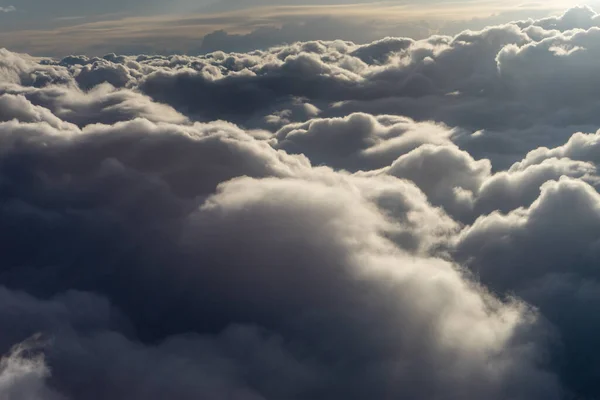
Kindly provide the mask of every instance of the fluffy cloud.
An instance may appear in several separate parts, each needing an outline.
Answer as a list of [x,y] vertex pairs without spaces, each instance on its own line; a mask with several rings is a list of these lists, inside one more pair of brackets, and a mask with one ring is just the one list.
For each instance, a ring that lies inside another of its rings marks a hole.
[[450,138],[453,133],[450,129],[431,123],[418,123],[406,118],[388,115],[374,116],[366,114],[356,113],[343,118],[319,119],[311,119],[305,123],[287,124],[276,132],[276,147],[285,150],[289,153],[303,154],[316,164],[325,164],[335,168],[353,171],[378,169],[387,166],[400,156],[427,143],[442,145],[451,143]]
[[[60,132],[45,123],[6,122],[3,126],[3,178],[2,239],[5,252],[4,282],[13,290],[23,290],[40,299],[6,292],[8,310],[18,308],[20,321],[9,323],[19,340],[40,330],[57,337],[55,347],[48,351],[48,361],[53,370],[53,382],[67,396],[84,397],[81,379],[89,392],[98,383],[111,398],[161,398],[161,393],[176,393],[184,398],[196,397],[206,390],[216,399],[233,390],[241,399],[266,397],[327,398],[334,396],[448,396],[461,399],[467,391],[491,398],[503,398],[509,386],[519,398],[556,396],[556,378],[536,365],[543,349],[522,332],[545,330],[531,310],[516,302],[503,303],[487,294],[451,263],[396,246],[410,231],[411,221],[435,212],[423,197],[417,207],[389,192],[405,184],[385,178],[380,184],[325,169],[313,169],[303,156],[290,156],[230,125],[219,123],[184,126],[138,120]],[[173,363],[188,363],[194,372],[194,385],[184,376],[174,380],[154,379]],[[456,229],[438,210],[442,222],[431,222],[427,228]],[[434,237],[440,230],[427,233],[420,227],[411,234]],[[111,355],[126,364],[109,367]],[[427,384],[410,383],[425,375],[430,377]],[[157,364],[149,372],[146,358]],[[472,334],[461,332],[466,323]],[[206,371],[214,363],[224,366]],[[35,239],[36,252],[28,251]],[[253,175],[222,183],[241,175]]]
[[539,307],[542,313],[559,328],[564,349],[555,356],[563,378],[580,393],[596,393],[595,385],[598,354],[588,349],[598,347],[597,338],[590,334],[598,324],[595,317],[585,311],[594,308],[598,301],[598,275],[595,269],[598,259],[598,211],[600,197],[594,188],[581,181],[570,178],[563,178],[558,181],[549,181],[542,186],[540,197],[527,209],[520,208],[505,215],[494,213],[479,219],[458,238],[457,250],[459,259],[464,259],[472,270],[476,271],[482,282],[498,291],[514,293]]
[[419,40],[389,37],[361,45],[346,41],[315,40],[244,53],[215,52],[201,56],[71,56],[58,61],[0,51],[0,327],[0,398],[37,400],[92,399],[330,399],[440,398],[539,399],[598,398],[599,341],[594,333],[600,322],[593,312],[600,303],[600,277],[597,270],[600,229],[599,133],[598,126],[595,97],[598,37],[597,14],[586,8],[574,8],[562,16],[519,22]]

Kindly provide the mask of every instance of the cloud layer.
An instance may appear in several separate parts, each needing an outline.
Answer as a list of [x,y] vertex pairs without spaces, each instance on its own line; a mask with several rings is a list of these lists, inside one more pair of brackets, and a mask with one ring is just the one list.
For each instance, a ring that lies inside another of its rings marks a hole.
[[346,41],[315,40],[242,53],[212,52],[202,56],[70,56],[60,60],[36,58],[0,50],[0,354],[0,397],[4,399],[69,400],[196,398],[249,400],[272,399],[549,399],[598,398],[600,276],[600,193],[600,141],[597,92],[600,39],[600,16],[581,6],[558,17],[522,21],[420,40],[389,37],[361,45]]
[[548,0],[542,3],[523,3],[516,0],[503,0],[449,2],[445,0],[411,1],[358,1],[336,0],[313,2],[290,0],[246,0],[242,1],[216,0],[174,0],[168,3],[158,0],[95,1],[56,0],[51,4],[43,0],[21,0],[15,13],[4,17],[0,26],[0,39],[4,45],[14,51],[30,53],[39,56],[63,57],[73,53],[97,56],[112,52],[134,55],[144,53],[173,54],[177,53],[194,54],[210,52],[215,50],[243,52],[301,41],[342,39],[364,44],[388,36],[405,36],[420,40],[434,33],[455,34],[465,29],[477,29],[518,19],[534,17],[539,18],[562,12],[571,3],[565,0]]

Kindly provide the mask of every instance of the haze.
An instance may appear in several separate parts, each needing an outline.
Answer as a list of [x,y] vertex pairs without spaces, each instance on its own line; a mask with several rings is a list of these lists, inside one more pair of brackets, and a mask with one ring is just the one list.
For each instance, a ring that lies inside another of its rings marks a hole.
[[[327,2],[288,0],[218,0],[178,0],[171,2],[159,0],[122,0],[90,1],[60,0],[54,1],[22,0],[14,4],[4,0],[0,8],[0,38],[7,47],[32,54],[50,56],[72,54],[101,55],[109,51],[132,54],[143,52],[196,52],[206,50],[202,45],[203,37],[218,30],[230,34],[248,34],[265,27],[279,27],[286,24],[300,25],[295,31],[281,37],[286,41],[341,38],[363,43],[385,36],[404,36],[422,39],[434,33],[454,34],[464,29],[479,29],[491,23],[503,23],[518,19],[551,15],[562,12],[571,2],[560,0],[553,0],[541,3],[523,3],[518,1],[476,0],[454,1],[434,0],[414,2],[408,1],[361,1],[331,0]],[[222,50],[249,50],[252,45],[230,41],[216,45]],[[255,48],[274,45],[272,38],[263,39],[259,37],[252,37]]]

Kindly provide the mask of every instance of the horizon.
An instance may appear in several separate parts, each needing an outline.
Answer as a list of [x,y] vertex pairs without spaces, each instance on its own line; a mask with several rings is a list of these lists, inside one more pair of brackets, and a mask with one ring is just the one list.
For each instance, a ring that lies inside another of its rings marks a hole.
[[[36,56],[57,57],[72,55],[100,56],[110,52],[129,54],[143,53],[196,54],[203,51],[202,42],[222,32],[232,37],[230,41],[249,39],[263,28],[310,25],[312,36],[326,35],[330,40],[339,39],[354,41],[363,44],[385,36],[423,39],[433,34],[454,35],[466,29],[479,30],[488,25],[504,23],[522,19],[555,16],[564,11],[570,2],[562,0],[542,3],[523,3],[519,1],[477,1],[449,2],[443,0],[413,3],[409,1],[365,2],[358,1],[348,4],[341,0],[330,4],[308,5],[304,1],[272,2],[267,0],[241,3],[222,0],[200,7],[197,1],[180,1],[166,9],[161,1],[135,0],[108,3],[92,7],[93,3],[64,0],[57,6],[36,11],[39,0],[29,0],[29,8],[26,2],[19,7],[6,3],[0,6],[0,39],[7,49]],[[303,41],[308,32],[303,33],[299,29],[287,39],[294,41]],[[265,42],[264,38],[256,37],[257,49],[269,47],[275,44]],[[239,49],[234,43],[223,43],[235,51]],[[593,7],[597,2],[589,1],[579,4]]]

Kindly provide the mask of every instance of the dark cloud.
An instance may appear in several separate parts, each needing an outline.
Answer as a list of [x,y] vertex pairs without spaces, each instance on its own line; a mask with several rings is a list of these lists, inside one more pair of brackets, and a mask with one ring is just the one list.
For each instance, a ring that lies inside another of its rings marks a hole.
[[[595,64],[594,48],[596,27],[580,31],[558,30],[575,27],[585,29],[595,22],[595,14],[587,8],[575,8],[562,16],[491,27],[478,32],[466,31],[455,36],[434,36],[419,41],[390,38],[363,45],[350,42],[316,40],[242,54],[216,52],[197,57],[168,57],[140,60],[133,58],[111,61],[122,66],[97,62],[81,70],[78,80],[86,88],[106,80],[117,86],[138,87],[156,100],[167,103],[197,120],[225,119],[251,127],[264,127],[264,116],[282,111],[298,97],[320,109],[322,117],[344,116],[352,112],[365,112],[373,114],[403,114],[419,121],[432,119],[450,126],[458,126],[479,134],[463,136],[456,141],[477,158],[491,158],[498,166],[507,167],[521,158],[522,154],[541,145],[558,146],[577,130],[594,130],[597,123],[594,94]],[[123,66],[134,61],[139,63],[138,69]],[[269,38],[277,37],[266,28],[264,35]],[[211,48],[226,48],[227,44],[219,42]],[[319,30],[302,28],[302,32],[315,32]],[[178,68],[168,68],[176,60]]]
[[422,40],[389,37],[364,44],[320,38],[242,53],[213,52],[203,55],[70,56],[59,60],[36,58],[0,50],[0,354],[0,397],[5,399],[70,400],[197,398],[253,400],[270,399],[545,399],[598,398],[599,341],[597,337],[600,279],[597,270],[600,232],[599,137],[598,129],[596,87],[597,14],[580,6],[558,17],[516,22],[450,36],[434,35]]
[[544,184],[539,198],[528,209],[517,209],[505,215],[495,213],[481,218],[460,236],[457,247],[460,259],[468,259],[468,265],[480,276],[482,281],[497,291],[514,293],[539,307],[542,313],[559,328],[564,350],[556,356],[556,362],[566,383],[578,393],[593,397],[597,395],[596,384],[598,355],[588,349],[597,348],[597,337],[590,334],[598,323],[593,315],[583,316],[586,311],[594,308],[598,300],[596,266],[598,255],[598,193],[589,185],[579,180],[563,178],[558,181],[551,181]]
[[[556,379],[536,366],[539,353],[524,349],[534,345],[521,331],[541,329],[525,306],[496,301],[446,261],[422,256],[415,260],[385,238],[398,230],[370,199],[360,180],[328,170],[312,170],[306,159],[275,151],[264,141],[227,124],[180,126],[138,120],[113,126],[101,125],[61,133],[42,123],[4,122],[2,164],[2,244],[5,265],[0,276],[9,288],[28,292],[41,300],[22,295],[20,321],[10,324],[23,339],[39,330],[57,337],[48,354],[52,387],[70,398],[161,398],[168,392],[189,399],[207,391],[218,398],[234,390],[239,398],[283,397],[304,398],[407,396],[417,398],[438,394],[461,399],[467,391],[491,398],[503,398],[507,387],[517,387],[517,398],[554,396]],[[173,363],[191,364],[188,373],[173,379],[159,377]],[[507,366],[500,372],[489,364],[489,353],[500,349],[498,363]],[[465,317],[470,323],[474,338],[468,341],[459,327]],[[73,290],[83,292],[83,298],[61,297]],[[264,179],[243,178],[215,186],[242,174]],[[427,384],[407,384],[427,374]],[[431,298],[429,303],[414,303],[412,298]],[[87,293],[95,293],[102,298],[86,300]],[[35,252],[27,251],[33,240],[37,243]],[[404,272],[394,271],[394,265],[403,265]],[[441,284],[447,295],[436,294]],[[124,362],[113,366],[115,356]]]

